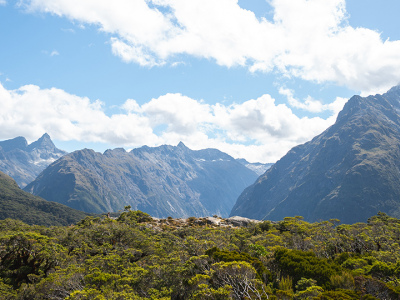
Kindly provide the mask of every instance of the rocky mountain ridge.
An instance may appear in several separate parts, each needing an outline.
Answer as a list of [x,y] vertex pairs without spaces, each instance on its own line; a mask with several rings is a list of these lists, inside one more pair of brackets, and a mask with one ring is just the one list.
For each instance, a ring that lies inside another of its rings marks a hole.
[[17,182],[20,187],[24,187],[33,180],[49,165],[53,162],[67,153],[64,151],[57,148],[53,143],[49,135],[45,134],[36,141],[30,144],[27,141],[24,137],[18,137],[8,140],[0,141],[0,170],[12,177]]
[[400,217],[400,87],[396,87],[384,94],[366,97],[355,96],[350,99],[339,114],[335,124],[309,142],[293,148],[252,185],[244,190],[232,210],[231,214],[257,219],[279,220],[287,216],[303,216],[308,222],[336,218],[345,223],[364,221],[381,210],[395,217]]
[[127,152],[123,149],[106,150],[103,154],[87,149],[79,150],[64,156],[45,169],[25,190],[48,200],[55,201],[83,211],[97,213],[120,210],[129,204],[133,209],[143,211],[157,217],[179,217],[219,215],[224,217],[228,215],[236,199],[243,189],[254,181],[258,175],[230,156],[216,149],[192,150],[186,147],[182,142],[175,146],[143,147]]

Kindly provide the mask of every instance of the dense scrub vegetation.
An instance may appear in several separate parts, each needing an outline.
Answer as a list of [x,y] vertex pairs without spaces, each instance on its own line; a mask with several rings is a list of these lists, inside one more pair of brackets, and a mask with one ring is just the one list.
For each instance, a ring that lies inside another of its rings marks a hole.
[[310,223],[304,222],[301,217],[288,218],[276,223],[267,221],[241,228],[219,227],[208,225],[200,226],[190,221],[183,225],[170,218],[157,223],[146,213],[126,210],[116,219],[105,217],[88,217],[70,227],[50,227],[34,226],[10,219],[0,221],[0,299],[253,299],[400,299],[400,220],[381,213],[369,219],[367,223],[359,223],[352,225],[340,225],[338,220]]

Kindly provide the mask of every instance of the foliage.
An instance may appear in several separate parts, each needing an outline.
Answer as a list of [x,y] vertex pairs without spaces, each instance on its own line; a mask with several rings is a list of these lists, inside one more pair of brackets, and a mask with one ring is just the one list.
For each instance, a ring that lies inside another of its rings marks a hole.
[[28,224],[34,224],[47,226],[62,225],[69,225],[75,223],[86,216],[86,213],[73,209],[61,204],[44,200],[20,189],[13,179],[0,171],[0,221],[9,218],[21,220]]
[[171,218],[156,222],[148,214],[128,208],[117,218],[89,216],[72,226],[47,227],[30,225],[9,219],[0,221],[0,292],[2,299],[207,299],[400,299],[400,220],[381,214],[370,218],[368,222],[349,225],[339,225],[337,220],[314,223],[306,223],[301,217],[287,218],[279,222],[265,222],[242,228],[211,225],[200,225],[189,220],[185,224]]
[[233,251],[221,250],[216,247],[213,247],[204,253],[209,256],[218,261],[229,262],[247,262],[251,264],[255,269],[257,273],[258,278],[268,282],[272,280],[272,273],[268,270],[266,268],[259,259],[251,256],[247,253],[238,253],[237,251]]
[[274,255],[275,260],[279,267],[282,273],[292,277],[295,282],[299,281],[302,277],[315,279],[320,286],[330,287],[330,277],[340,272],[341,268],[333,263],[324,258],[319,258],[311,251],[306,252],[298,250],[278,249]]

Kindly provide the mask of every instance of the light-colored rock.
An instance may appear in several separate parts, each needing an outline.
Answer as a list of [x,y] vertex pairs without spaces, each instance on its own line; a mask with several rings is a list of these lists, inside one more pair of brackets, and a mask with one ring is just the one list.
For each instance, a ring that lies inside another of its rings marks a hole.
[[230,224],[237,227],[246,227],[251,223],[261,223],[262,221],[238,216],[235,216],[225,219],[226,224]]
[[205,220],[206,218],[206,223],[210,225],[212,225],[219,226],[221,222],[221,219],[220,218],[210,217],[206,217]]

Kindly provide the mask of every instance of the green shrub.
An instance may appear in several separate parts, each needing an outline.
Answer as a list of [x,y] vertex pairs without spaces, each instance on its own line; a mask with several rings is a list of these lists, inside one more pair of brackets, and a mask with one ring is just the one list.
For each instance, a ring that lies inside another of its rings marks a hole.
[[334,263],[323,258],[319,258],[312,252],[306,252],[297,250],[281,249],[277,249],[274,255],[275,260],[282,273],[292,277],[295,282],[299,281],[302,277],[315,279],[318,285],[326,289],[330,289],[330,277],[341,272],[340,267],[334,264]]
[[213,247],[204,253],[217,261],[230,262],[241,262],[241,261],[250,263],[256,270],[259,278],[260,279],[266,282],[272,281],[272,273],[268,270],[266,268],[263,264],[258,258],[250,256],[249,254],[244,252],[240,253],[236,251],[231,251],[221,250],[216,247]]

